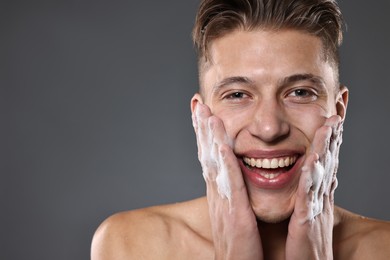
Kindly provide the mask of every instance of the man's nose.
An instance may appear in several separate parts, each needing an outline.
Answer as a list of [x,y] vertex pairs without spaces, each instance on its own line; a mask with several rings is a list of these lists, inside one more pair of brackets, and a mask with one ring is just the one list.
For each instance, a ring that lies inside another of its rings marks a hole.
[[260,139],[264,142],[269,143],[274,143],[279,141],[285,138],[289,134],[290,130],[290,126],[287,119],[286,114],[283,108],[276,99],[271,99],[267,100],[262,100],[258,105],[254,113],[252,121],[249,130],[252,135]]

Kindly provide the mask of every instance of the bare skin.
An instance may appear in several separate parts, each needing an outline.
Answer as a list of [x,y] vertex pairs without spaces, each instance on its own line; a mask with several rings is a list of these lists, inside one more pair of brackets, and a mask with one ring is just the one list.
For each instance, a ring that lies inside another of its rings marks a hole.
[[273,31],[254,30],[250,32],[237,30],[213,41],[210,50],[211,61],[201,76],[202,94],[195,94],[191,102],[193,126],[197,137],[199,157],[207,189],[207,197],[182,203],[120,213],[109,218],[98,228],[92,243],[92,259],[319,259],[390,259],[390,223],[364,218],[334,206],[334,192],[337,186],[338,153],[342,140],[342,125],[345,118],[349,90],[338,86],[337,74],[332,64],[324,58],[321,41],[315,37],[295,30]]
[[[91,259],[95,260],[108,259],[114,260],[121,259],[214,259],[214,253],[213,240],[211,232],[211,226],[208,215],[208,200],[204,197],[192,201],[162,206],[153,207],[140,210],[119,213],[110,217],[100,226],[95,235],[92,245]],[[369,259],[389,259],[390,253],[388,246],[390,239],[390,223],[364,218],[335,206],[335,220],[333,242],[334,259],[360,259],[364,260]],[[269,224],[261,223],[262,227],[260,236],[268,239],[261,243],[267,259],[284,259],[284,246],[286,234],[286,223],[276,224]]]

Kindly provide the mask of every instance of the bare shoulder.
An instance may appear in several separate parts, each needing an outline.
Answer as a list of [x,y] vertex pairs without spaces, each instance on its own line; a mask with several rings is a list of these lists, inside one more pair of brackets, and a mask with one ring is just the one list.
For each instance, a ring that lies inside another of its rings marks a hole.
[[179,259],[188,254],[197,254],[195,249],[203,247],[206,249],[210,246],[208,238],[208,215],[205,200],[201,198],[196,200],[168,205],[158,206],[142,209],[118,213],[106,219],[99,227],[96,232],[92,241],[91,254],[91,260],[116,259]]
[[335,248],[339,255],[338,259],[390,259],[390,222],[368,218],[340,209],[341,215],[341,220],[339,225],[335,229]]

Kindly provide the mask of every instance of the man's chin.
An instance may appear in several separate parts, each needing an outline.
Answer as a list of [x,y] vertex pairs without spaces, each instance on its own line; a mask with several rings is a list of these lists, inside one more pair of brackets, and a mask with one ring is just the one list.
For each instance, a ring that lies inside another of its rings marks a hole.
[[291,212],[275,213],[270,213],[262,214],[260,213],[256,214],[257,220],[266,223],[273,224],[277,224],[285,221],[291,217],[292,213],[292,210]]

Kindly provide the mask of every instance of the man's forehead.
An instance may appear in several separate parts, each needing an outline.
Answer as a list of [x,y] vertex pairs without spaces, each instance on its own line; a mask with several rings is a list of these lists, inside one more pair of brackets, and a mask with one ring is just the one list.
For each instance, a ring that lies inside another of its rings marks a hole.
[[305,51],[308,47],[315,48],[319,53],[323,54],[323,46],[320,38],[304,32],[292,29],[276,30],[269,30],[258,29],[249,31],[241,30],[235,30],[211,41],[209,51],[209,56],[213,62],[219,52],[227,49],[230,52],[224,54],[221,58],[244,54],[243,50],[249,50],[254,52],[258,51],[259,52],[263,50],[272,50],[274,56],[286,50],[294,50],[294,52]]
[[[320,38],[297,30],[281,30],[275,31],[258,29],[251,31],[236,30],[217,39],[214,39],[210,46],[208,60],[203,62],[200,66],[201,81],[205,80],[205,75],[211,69],[224,70],[223,73],[228,73],[229,70],[234,74],[226,76],[242,76],[240,75],[232,75],[243,70],[248,70],[261,69],[266,70],[279,69],[290,66],[290,67],[298,70],[287,74],[319,74],[314,72],[316,68],[328,63],[333,71],[335,69],[334,64],[330,64],[324,57],[323,45]],[[337,81],[338,75],[336,69],[332,78]],[[260,66],[249,66],[256,64]]]

